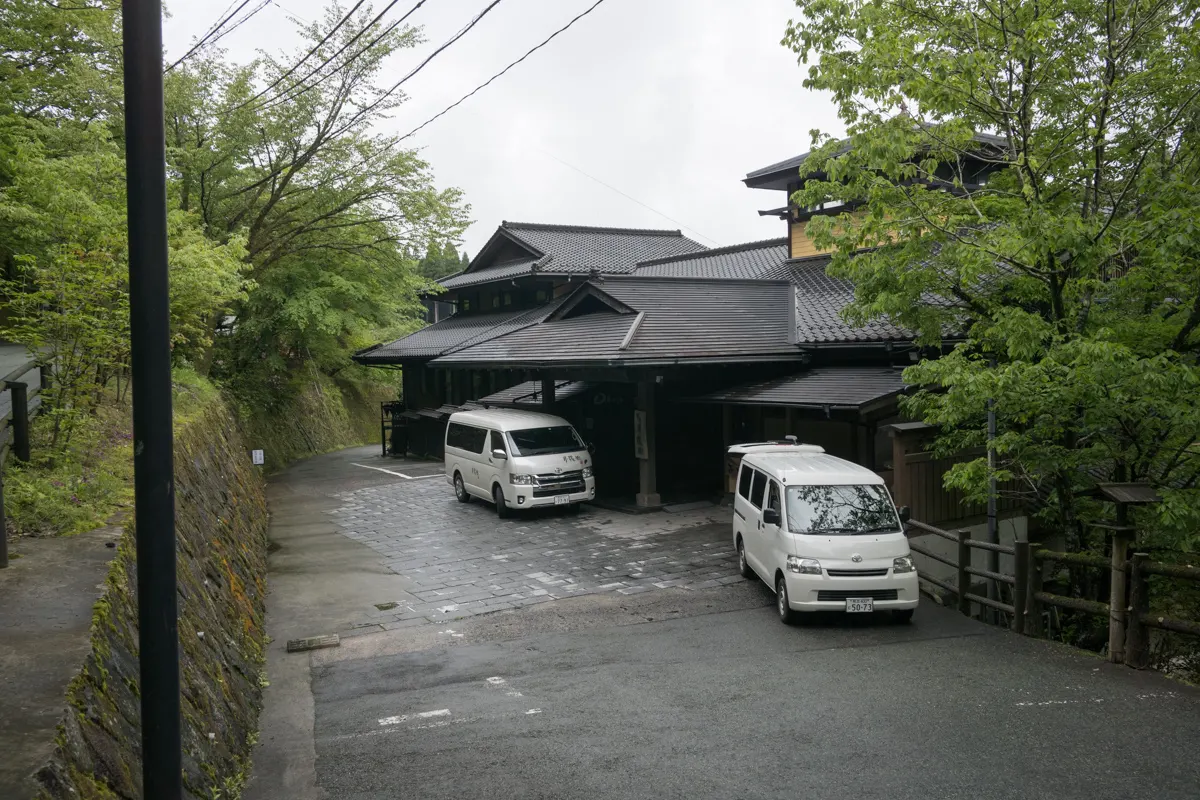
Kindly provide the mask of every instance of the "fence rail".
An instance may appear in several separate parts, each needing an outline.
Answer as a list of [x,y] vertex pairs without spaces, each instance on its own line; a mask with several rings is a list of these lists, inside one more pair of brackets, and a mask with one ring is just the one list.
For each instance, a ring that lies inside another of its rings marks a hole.
[[[11,453],[18,461],[26,462],[30,461],[30,422],[41,410],[41,392],[45,389],[48,373],[35,361],[29,361],[0,379],[0,392],[8,391],[10,399],[10,409],[0,420],[0,568],[6,568],[9,562],[5,508],[3,467]],[[39,382],[32,387],[22,380],[29,372],[40,369]]]
[[[1012,628],[1017,633],[1037,636],[1043,633],[1042,619],[1045,607],[1054,606],[1107,618],[1109,622],[1109,660],[1136,668],[1145,668],[1149,662],[1150,628],[1200,637],[1200,622],[1151,612],[1149,577],[1156,576],[1200,582],[1200,567],[1151,561],[1146,553],[1129,552],[1132,531],[1125,529],[1114,529],[1111,558],[1089,553],[1069,553],[1046,550],[1024,541],[1003,545],[971,539],[966,530],[946,531],[923,522],[911,520],[907,523],[907,533],[910,538],[931,535],[957,543],[957,558],[950,558],[916,542],[909,542],[914,553],[954,568],[957,572],[957,581],[953,584],[918,568],[919,579],[955,595],[958,610],[970,616],[973,603],[1009,614]],[[1110,571],[1110,603],[1068,596],[1046,591],[1043,565],[1053,563]],[[974,548],[1013,556],[1013,575],[971,567],[971,552]],[[970,580],[973,575],[1011,588],[1011,604],[972,592]]]

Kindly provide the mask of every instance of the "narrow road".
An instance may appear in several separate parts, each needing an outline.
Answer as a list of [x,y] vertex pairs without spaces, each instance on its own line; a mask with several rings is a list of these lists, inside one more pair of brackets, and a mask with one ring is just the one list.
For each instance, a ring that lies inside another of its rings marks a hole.
[[[778,624],[767,588],[756,582],[704,577],[725,562],[707,557],[706,536],[727,550],[726,533],[701,519],[682,528],[651,517],[620,520],[551,518],[500,524],[485,505],[457,506],[447,487],[366,469],[386,463],[363,451],[314,459],[276,484],[271,500],[302,497],[308,524],[284,509],[271,534],[297,565],[306,548],[338,548],[335,613],[314,603],[326,578],[314,561],[299,592],[287,573],[272,582],[272,626],[316,634],[306,621],[355,633],[338,648],[287,655],[276,635],[260,752],[247,798],[658,798],[929,798],[1195,798],[1200,784],[1200,692],[1152,674],[1114,667],[1084,653],[983,626],[930,603],[918,610],[914,624],[897,626],[883,619],[834,618],[796,629]],[[455,565],[491,562],[499,547],[521,566],[530,587],[550,587],[528,606],[510,598],[498,612],[468,605],[464,611],[355,628],[383,590],[409,594],[422,612],[417,570],[441,569],[479,590],[498,569]],[[601,531],[616,524],[609,545],[657,555],[629,559],[622,590],[590,579],[610,565]],[[640,591],[649,568],[686,560],[691,580]],[[352,603],[352,563],[364,570],[363,609]],[[479,519],[483,546],[472,552],[462,531]],[[546,528],[564,531],[559,547],[543,547]],[[413,509],[386,529],[405,497]],[[638,537],[638,524],[662,531]]]

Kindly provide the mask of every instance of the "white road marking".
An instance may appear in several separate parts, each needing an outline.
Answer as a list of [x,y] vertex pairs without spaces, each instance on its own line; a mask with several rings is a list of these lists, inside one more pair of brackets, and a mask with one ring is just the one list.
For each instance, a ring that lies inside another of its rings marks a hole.
[[534,708],[536,709],[531,709],[525,712],[526,715],[531,715],[538,714],[542,713],[542,709],[538,708]]
[[354,466],[382,472],[408,480],[417,480],[444,477],[444,475],[440,474],[421,476],[412,476],[396,471],[378,467],[351,462]]
[[[488,685],[497,688],[504,688],[508,685],[505,679],[498,676],[486,678]],[[522,693],[513,689],[509,689],[504,693],[508,696],[513,697],[523,697]]]
[[465,635],[457,632],[452,629],[447,629],[439,632],[445,635],[449,635],[455,638],[461,638]]
[[378,719],[379,726],[389,726],[399,724],[411,719],[425,719],[437,717],[447,716],[451,713],[449,709],[441,709],[432,711],[422,712],[411,715],[399,715]]

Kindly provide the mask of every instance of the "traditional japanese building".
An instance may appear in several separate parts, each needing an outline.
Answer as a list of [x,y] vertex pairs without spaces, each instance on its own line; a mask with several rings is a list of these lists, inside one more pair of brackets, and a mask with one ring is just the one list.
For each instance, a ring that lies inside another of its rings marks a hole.
[[[722,494],[727,488],[725,449],[730,443],[794,436],[883,472],[893,452],[879,426],[897,421],[902,369],[920,357],[911,333],[883,321],[853,326],[840,315],[854,295],[850,283],[825,274],[830,257],[815,250],[802,225],[814,213],[832,213],[833,209],[801,210],[789,205],[768,211],[789,223],[786,238],[710,249],[674,231],[503,222],[464,272],[439,281],[446,291],[435,299],[454,313],[408,336],[364,350],[354,357],[360,364],[404,369],[403,397],[396,416],[407,451],[439,457],[446,416],[459,407],[497,406],[549,408],[570,420],[594,444],[599,492],[611,500],[647,507]],[[747,186],[790,193],[801,183],[804,155],[748,174]]]

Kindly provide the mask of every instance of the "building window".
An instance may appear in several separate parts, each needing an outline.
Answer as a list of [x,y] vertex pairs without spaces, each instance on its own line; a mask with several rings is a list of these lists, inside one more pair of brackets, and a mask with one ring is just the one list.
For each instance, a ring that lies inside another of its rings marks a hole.
[[549,293],[547,289],[543,288],[538,288],[535,293],[535,298],[536,302],[541,303],[546,302],[549,298]]
[[491,297],[491,308],[495,309],[499,308],[501,303],[501,299],[498,294]]
[[508,291],[503,293],[503,305],[507,307],[513,305],[513,297],[512,292]]

